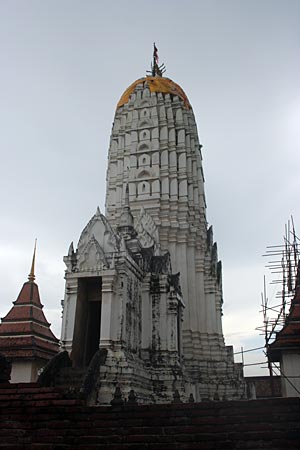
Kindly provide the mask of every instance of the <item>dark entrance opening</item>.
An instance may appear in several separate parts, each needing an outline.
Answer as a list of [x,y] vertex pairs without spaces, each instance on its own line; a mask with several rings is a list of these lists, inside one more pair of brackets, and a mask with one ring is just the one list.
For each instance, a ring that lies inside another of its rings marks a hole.
[[78,278],[78,289],[75,319],[72,352],[73,367],[84,367],[88,365],[96,351],[99,349],[100,334],[101,314],[102,288],[102,281],[101,277],[92,277],[88,278]]

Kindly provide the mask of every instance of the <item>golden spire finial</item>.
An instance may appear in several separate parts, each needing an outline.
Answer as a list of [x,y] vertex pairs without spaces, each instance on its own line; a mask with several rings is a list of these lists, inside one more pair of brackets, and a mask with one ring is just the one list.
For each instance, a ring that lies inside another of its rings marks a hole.
[[35,278],[35,272],[34,274],[35,264],[36,249],[36,245],[37,239],[35,239],[35,242],[33,255],[31,268],[30,273],[28,277],[29,282],[34,282]]

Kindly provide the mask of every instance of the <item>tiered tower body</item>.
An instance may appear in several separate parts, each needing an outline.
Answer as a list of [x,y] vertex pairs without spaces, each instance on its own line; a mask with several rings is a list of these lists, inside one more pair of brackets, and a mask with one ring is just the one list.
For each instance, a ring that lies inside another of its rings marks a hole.
[[137,80],[125,91],[118,104],[113,125],[110,144],[107,175],[106,216],[112,225],[117,225],[121,214],[124,197],[125,185],[129,185],[129,197],[132,214],[136,218],[142,206],[151,216],[158,227],[160,249],[170,251],[173,272],[180,272],[180,279],[185,306],[183,328],[183,352],[186,368],[199,379],[199,370],[209,378],[216,374],[222,360],[222,372],[228,359],[227,350],[224,344],[221,321],[222,307],[221,265],[217,260],[217,247],[213,242],[212,229],[207,226],[205,197],[201,150],[195,119],[191,106],[183,90],[169,79],[160,77],[148,77]]

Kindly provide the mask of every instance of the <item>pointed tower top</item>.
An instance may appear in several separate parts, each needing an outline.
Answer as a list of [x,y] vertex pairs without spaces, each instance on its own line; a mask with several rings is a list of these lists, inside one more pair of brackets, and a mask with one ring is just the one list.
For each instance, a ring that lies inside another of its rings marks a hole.
[[129,200],[129,187],[128,183],[126,184],[125,197],[124,208],[129,209],[130,209]]
[[34,274],[35,268],[35,263],[36,249],[36,245],[37,239],[35,239],[35,242],[33,255],[31,269],[29,274],[28,277],[29,282],[34,282],[35,280],[35,272]]
[[134,226],[134,221],[133,216],[131,212],[129,200],[129,187],[128,182],[126,185],[124,203],[123,210],[120,217],[119,222],[118,229],[121,233],[123,232],[127,237],[127,235],[132,237],[134,233],[135,235],[133,224]]

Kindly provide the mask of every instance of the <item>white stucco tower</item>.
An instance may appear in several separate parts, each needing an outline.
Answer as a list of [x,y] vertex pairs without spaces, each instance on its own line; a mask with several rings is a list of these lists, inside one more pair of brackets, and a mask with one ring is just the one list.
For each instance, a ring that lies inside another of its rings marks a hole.
[[113,124],[108,155],[106,206],[105,216],[98,209],[83,231],[75,251],[72,243],[65,259],[66,267],[66,291],[63,310],[62,347],[69,352],[74,367],[96,367],[95,359],[98,351],[105,350],[107,355],[97,378],[100,386],[98,402],[107,403],[117,382],[126,392],[133,388],[142,402],[169,401],[177,389],[186,400],[192,392],[195,399],[242,398],[244,389],[241,366],[234,363],[232,347],[225,347],[222,329],[222,289],[221,268],[211,227],[207,225],[201,150],[194,116],[189,100],[180,86],[163,76],[154,58],[152,74],[136,81],[125,91],[118,103]]
[[212,372],[208,377],[218,372],[218,363],[226,364],[228,354],[224,344],[221,321],[222,307],[221,264],[217,259],[217,247],[213,240],[212,230],[207,224],[201,149],[195,120],[192,108],[183,90],[170,79],[157,76],[138,79],[126,90],[118,103],[111,135],[107,176],[106,215],[111,224],[117,225],[122,210],[125,188],[129,184],[129,197],[132,214],[136,218],[142,206],[153,219],[158,228],[160,249],[170,251],[173,272],[180,272],[180,280],[185,306],[183,328],[183,352],[185,364],[191,373],[198,377],[200,370],[206,372],[208,366],[212,367]]

